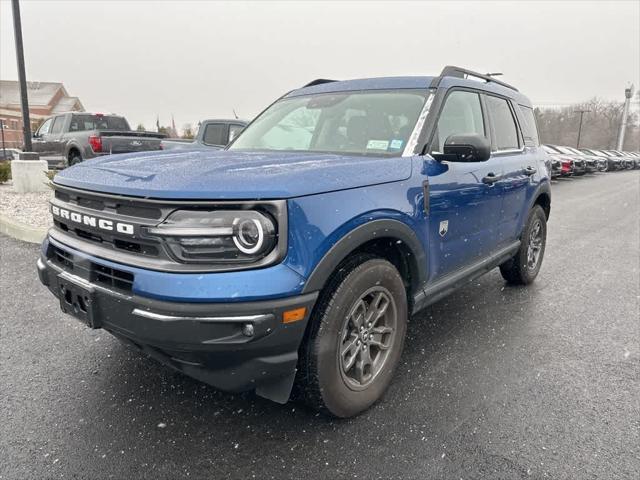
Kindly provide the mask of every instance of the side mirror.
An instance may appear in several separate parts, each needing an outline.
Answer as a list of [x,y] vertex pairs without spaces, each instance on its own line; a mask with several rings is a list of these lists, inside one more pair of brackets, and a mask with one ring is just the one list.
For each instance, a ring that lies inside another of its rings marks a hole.
[[486,161],[490,158],[491,152],[491,145],[487,138],[478,134],[454,134],[446,138],[443,150],[447,160],[455,162],[481,162]]

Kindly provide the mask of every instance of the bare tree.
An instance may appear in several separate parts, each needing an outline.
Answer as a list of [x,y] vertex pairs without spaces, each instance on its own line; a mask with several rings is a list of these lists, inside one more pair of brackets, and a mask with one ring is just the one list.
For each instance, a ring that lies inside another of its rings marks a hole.
[[[563,107],[558,109],[548,108],[544,109],[536,108],[535,112],[537,118],[541,141],[545,143],[572,146],[576,146],[577,142],[581,110],[585,111],[583,120],[580,143],[581,147],[604,149],[610,149],[615,148],[618,131],[622,117],[623,103],[606,101],[598,98],[594,98],[586,102]],[[629,137],[625,142],[625,150],[638,150],[638,129],[635,125],[636,119],[634,114],[630,119],[627,133]]]
[[189,139],[193,139],[194,138],[194,134],[192,126],[190,123],[187,123],[183,125],[183,133],[181,138]]

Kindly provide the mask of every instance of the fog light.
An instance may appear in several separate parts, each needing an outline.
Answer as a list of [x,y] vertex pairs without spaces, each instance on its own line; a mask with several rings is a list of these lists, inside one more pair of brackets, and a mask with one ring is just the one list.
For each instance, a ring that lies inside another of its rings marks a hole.
[[248,323],[243,325],[242,330],[243,335],[250,337],[254,335],[254,327],[252,324]]

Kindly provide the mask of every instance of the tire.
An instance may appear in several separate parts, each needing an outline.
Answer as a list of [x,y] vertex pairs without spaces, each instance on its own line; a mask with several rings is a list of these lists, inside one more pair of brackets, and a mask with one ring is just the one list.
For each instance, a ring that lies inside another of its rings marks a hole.
[[[543,209],[539,205],[535,205],[531,210],[522,235],[520,248],[511,259],[500,265],[500,271],[503,277],[509,284],[518,285],[524,285],[532,283],[538,274],[543,260],[546,243],[546,235],[547,231],[546,220],[546,216]],[[535,255],[534,262],[529,255]]]
[[[402,353],[408,316],[407,296],[403,280],[396,268],[388,261],[368,255],[357,255],[340,268],[322,292],[310,320],[310,329],[301,350],[298,377],[296,383],[297,396],[312,408],[335,417],[344,418],[355,416],[372,406],[384,393],[391,380]],[[369,314],[382,313],[374,322],[363,322]],[[366,358],[373,361],[367,368]]]
[[79,163],[83,160],[79,152],[78,152],[74,150],[69,154],[68,161],[69,166],[71,166],[75,165]]

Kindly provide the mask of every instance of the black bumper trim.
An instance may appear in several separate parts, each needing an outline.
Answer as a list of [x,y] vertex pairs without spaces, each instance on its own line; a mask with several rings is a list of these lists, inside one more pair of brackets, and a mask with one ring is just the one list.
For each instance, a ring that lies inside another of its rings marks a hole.
[[[186,374],[222,390],[235,392],[252,390],[276,400],[281,400],[290,393],[281,390],[265,395],[261,392],[273,392],[272,385],[289,385],[296,370],[298,351],[309,318],[319,292],[291,297],[253,302],[231,303],[177,303],[124,294],[91,282],[94,306],[93,316],[97,325],[163,363]],[[60,298],[59,280],[73,275],[42,256],[37,263],[40,280],[56,297]],[[303,320],[286,324],[282,323],[283,311],[306,306],[306,313]],[[250,336],[242,329],[248,324],[252,326]]]

